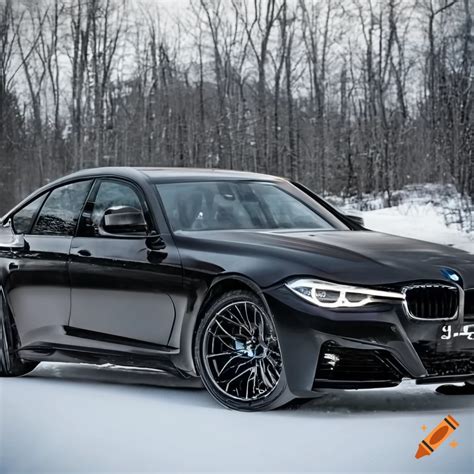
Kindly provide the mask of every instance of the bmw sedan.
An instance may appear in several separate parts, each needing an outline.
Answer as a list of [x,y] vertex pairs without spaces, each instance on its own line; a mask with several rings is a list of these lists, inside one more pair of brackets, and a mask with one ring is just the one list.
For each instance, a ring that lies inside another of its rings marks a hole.
[[361,221],[345,215],[300,184],[271,176],[240,172],[184,169],[105,168],[78,172],[39,189],[3,217],[0,226],[0,376],[21,376],[33,370],[40,361],[102,363],[161,369],[186,378],[199,377],[212,396],[225,407],[241,410],[266,410],[279,407],[296,398],[312,398],[328,389],[353,389],[397,386],[406,377],[420,383],[474,380],[474,254],[430,243],[365,230]]

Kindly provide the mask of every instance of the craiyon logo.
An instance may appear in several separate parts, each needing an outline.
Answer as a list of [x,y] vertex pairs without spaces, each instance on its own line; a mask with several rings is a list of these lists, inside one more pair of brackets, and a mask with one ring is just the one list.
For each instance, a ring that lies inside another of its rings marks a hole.
[[[459,427],[459,422],[450,415],[446,416],[421,442],[415,455],[416,459],[431,455],[440,445],[444,443],[449,436]],[[458,442],[454,441],[449,444],[453,448],[458,446]],[[424,432],[426,429],[426,425],[421,426]]]

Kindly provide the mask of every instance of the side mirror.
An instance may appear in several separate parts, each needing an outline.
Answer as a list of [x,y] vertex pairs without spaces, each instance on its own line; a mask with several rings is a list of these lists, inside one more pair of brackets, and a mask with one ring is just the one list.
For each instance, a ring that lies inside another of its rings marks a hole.
[[364,224],[364,219],[361,215],[355,214],[345,214],[345,217],[354,224],[355,224],[358,226],[364,227],[365,223]]
[[5,249],[14,251],[19,250],[29,251],[30,247],[28,242],[25,239],[24,235],[15,234],[12,229],[10,225],[6,225],[0,226],[0,251]]
[[107,209],[104,213],[99,228],[99,233],[102,235],[116,235],[145,234],[147,231],[147,226],[145,218],[142,211],[133,207],[123,206],[118,206]]

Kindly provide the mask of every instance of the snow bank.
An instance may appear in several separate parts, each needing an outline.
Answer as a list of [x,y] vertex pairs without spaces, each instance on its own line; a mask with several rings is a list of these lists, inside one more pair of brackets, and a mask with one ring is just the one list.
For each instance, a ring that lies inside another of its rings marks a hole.
[[424,204],[414,203],[405,203],[398,206],[372,211],[362,212],[367,227],[373,230],[437,243],[452,246],[474,253],[474,235],[462,232],[452,227],[447,226],[443,216],[435,205],[431,203]]

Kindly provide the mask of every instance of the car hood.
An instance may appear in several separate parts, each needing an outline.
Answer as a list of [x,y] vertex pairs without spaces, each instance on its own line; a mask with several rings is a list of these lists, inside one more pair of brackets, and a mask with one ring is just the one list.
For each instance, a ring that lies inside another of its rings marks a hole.
[[193,259],[206,260],[210,268],[216,265],[222,271],[243,273],[254,277],[260,285],[267,286],[291,276],[310,275],[334,281],[351,284],[380,285],[419,280],[449,280],[444,269],[453,270],[463,278],[466,287],[474,287],[474,254],[450,247],[377,232],[364,231],[206,231],[181,235],[193,249]]

